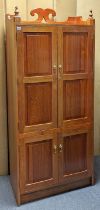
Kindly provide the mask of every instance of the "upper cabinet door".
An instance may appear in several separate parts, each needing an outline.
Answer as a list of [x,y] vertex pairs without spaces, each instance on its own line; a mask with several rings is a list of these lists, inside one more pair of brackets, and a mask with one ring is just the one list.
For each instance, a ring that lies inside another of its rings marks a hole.
[[57,127],[57,37],[56,28],[50,27],[28,27],[22,26],[21,31],[17,31],[17,43],[18,49],[17,47],[18,69],[18,94],[19,102],[18,106],[19,116],[19,128],[20,132],[26,132],[36,130],[42,130],[50,128],[54,128]]
[[81,26],[83,27],[77,26],[67,26],[65,27],[61,27],[59,31],[58,44],[58,123],[59,127],[63,127],[75,125],[79,125],[82,123],[87,122],[91,122],[92,118],[93,102],[92,97],[93,99],[93,37],[94,39],[93,32],[93,28],[88,26],[87,27]]

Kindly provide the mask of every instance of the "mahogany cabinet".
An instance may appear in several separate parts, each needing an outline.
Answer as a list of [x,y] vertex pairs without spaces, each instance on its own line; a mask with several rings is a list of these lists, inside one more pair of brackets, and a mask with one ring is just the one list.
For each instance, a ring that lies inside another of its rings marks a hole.
[[[93,170],[93,117],[94,61],[94,20],[91,15],[87,21],[83,21],[81,17],[69,18],[64,22],[57,22],[48,18],[47,17],[47,11],[53,15],[54,11],[48,9],[39,15],[38,21],[22,21],[15,11],[15,16],[11,15],[6,15],[7,41],[7,79],[8,101],[8,116],[9,138],[10,168],[10,175],[12,184],[16,197],[17,203],[19,204],[39,198],[66,191],[68,190],[93,184],[94,177]],[[41,22],[44,17],[46,23]],[[36,12],[38,13],[38,8]]]

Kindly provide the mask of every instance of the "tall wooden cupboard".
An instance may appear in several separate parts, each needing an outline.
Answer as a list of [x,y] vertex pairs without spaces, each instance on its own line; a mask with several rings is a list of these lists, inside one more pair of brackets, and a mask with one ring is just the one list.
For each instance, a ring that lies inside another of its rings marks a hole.
[[[31,11],[31,15],[38,14],[38,21],[22,21],[17,11],[14,15],[6,15],[7,67],[8,113],[9,150],[10,158],[10,174],[12,186],[16,196],[17,203],[19,204],[36,199],[62,192],[72,189],[93,184],[94,179],[93,168],[93,94],[94,66],[94,20],[91,13],[89,18],[85,21],[80,17],[70,17],[64,22],[57,22],[49,19],[49,12],[55,17],[55,11],[48,9],[45,10],[39,9]],[[44,18],[45,23],[41,23]]]

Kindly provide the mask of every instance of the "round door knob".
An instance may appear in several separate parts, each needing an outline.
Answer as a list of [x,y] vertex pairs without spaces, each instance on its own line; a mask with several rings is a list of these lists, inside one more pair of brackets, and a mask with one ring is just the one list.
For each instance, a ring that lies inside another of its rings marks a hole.
[[54,154],[58,153],[57,152],[57,145],[54,145],[53,150],[54,150]]
[[59,152],[61,153],[63,151],[63,147],[61,143],[59,146]]
[[59,66],[59,69],[63,68],[62,67],[61,63]]
[[56,69],[57,68],[56,63],[54,66],[53,64],[53,69]]

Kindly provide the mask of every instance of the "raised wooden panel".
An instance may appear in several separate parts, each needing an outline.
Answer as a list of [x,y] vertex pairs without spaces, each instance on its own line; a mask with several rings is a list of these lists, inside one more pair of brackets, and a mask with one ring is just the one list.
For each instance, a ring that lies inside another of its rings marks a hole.
[[61,134],[59,136],[59,177],[60,183],[67,183],[75,181],[89,177],[92,172],[93,174],[93,133],[92,129],[77,129],[77,128],[73,130],[70,126],[69,130],[67,129]]
[[28,132],[36,130],[44,130],[53,128],[57,126],[57,29],[50,26],[49,29],[46,25],[41,27],[21,27],[21,31],[17,31],[17,40],[18,48],[17,46],[18,54],[17,52],[18,58],[18,107],[19,129],[21,133]]
[[39,124],[48,123],[52,121],[52,83],[48,82],[50,83],[43,83],[29,84],[25,85],[25,120],[26,118],[25,123],[27,126],[30,125],[34,125]]
[[63,144],[63,173],[67,175],[68,174],[76,173],[79,172],[83,171],[87,169],[87,162],[86,164],[87,158],[87,138],[86,134],[81,134],[79,135],[79,134],[77,135],[68,137],[64,137]]
[[25,69],[24,69],[26,77],[27,76],[33,76],[48,75],[52,74],[52,33],[48,32],[42,33],[37,32],[39,33],[33,32],[35,33],[25,33],[24,38],[24,50],[25,62],[24,60],[25,65]]
[[44,189],[56,184],[57,182],[58,184],[58,162],[57,143],[57,134],[54,129],[50,132],[48,132],[48,135],[46,132],[39,134],[39,132],[37,132],[31,133],[31,135],[24,138],[24,140],[22,139],[20,139],[19,144],[19,154],[20,160],[19,158],[20,166],[20,183],[21,193],[31,192]]
[[52,173],[52,147],[51,140],[46,140],[48,141],[44,141],[32,143],[28,143],[25,145],[26,155],[26,184],[33,183],[46,180],[52,178],[53,174]]
[[87,71],[87,55],[88,57],[87,45],[88,33],[84,32],[64,32],[63,35],[63,61],[64,71],[63,69],[64,74],[73,73],[83,73]]
[[85,80],[74,80],[72,81],[64,81],[63,86],[63,119],[66,120],[72,119],[81,118],[85,117],[86,113],[86,109],[87,107],[86,103],[87,93],[87,81]]

